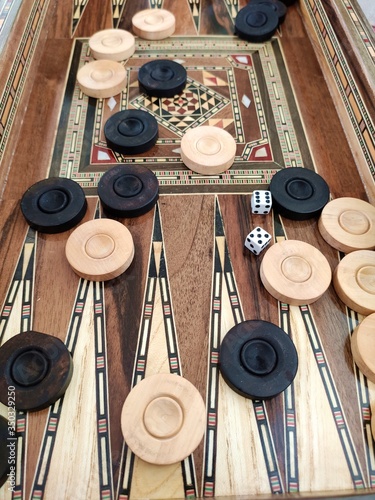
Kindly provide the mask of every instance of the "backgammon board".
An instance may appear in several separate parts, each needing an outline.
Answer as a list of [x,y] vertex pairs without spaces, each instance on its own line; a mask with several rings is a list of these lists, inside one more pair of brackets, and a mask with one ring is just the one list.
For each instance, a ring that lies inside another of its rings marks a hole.
[[[262,255],[254,256],[244,246],[245,237],[254,226],[262,226],[276,243],[287,239],[308,242],[324,253],[333,272],[344,255],[322,240],[316,218],[303,221],[290,220],[273,211],[266,215],[251,214],[250,201],[254,189],[267,189],[274,174],[285,168],[300,167],[318,172],[328,183],[332,199],[345,196],[375,202],[374,72],[375,38],[354,0],[301,0],[288,8],[287,17],[271,41],[255,44],[237,38],[233,28],[238,11],[247,3],[242,0],[90,0],[86,1],[24,0],[2,53],[0,113],[1,203],[0,343],[30,330],[51,334],[64,342],[73,357],[73,378],[64,396],[48,408],[35,412],[17,412],[15,419],[16,474],[0,488],[0,499],[159,499],[192,497],[269,498],[275,494],[284,496],[373,495],[375,490],[375,448],[371,430],[371,407],[375,412],[375,387],[357,368],[351,355],[350,337],[364,317],[342,304],[332,284],[320,299],[309,305],[293,306],[276,300],[265,290],[260,278]],[[156,174],[160,188],[159,201],[151,211],[136,218],[118,218],[132,233],[136,256],[125,274],[103,283],[78,278],[65,259],[65,245],[71,231],[45,235],[29,227],[20,212],[20,198],[30,185],[49,176],[73,178],[85,191],[89,208],[82,222],[105,217],[97,195],[97,185],[103,173],[118,163],[142,165]],[[206,405],[205,435],[194,454],[173,465],[152,465],[135,456],[124,441],[121,430],[121,409],[128,394],[138,382],[155,373],[181,374],[198,389]],[[298,353],[298,372],[292,384],[281,394],[267,401],[246,399],[233,391],[219,373],[220,344],[229,329],[243,320],[265,320],[280,326],[294,342]],[[151,41],[136,38],[136,52],[125,64],[128,79],[125,91],[111,99],[93,99],[81,92],[76,80],[78,70],[92,59],[87,39],[95,32],[109,27],[131,30],[131,17],[143,8],[165,8],[176,15],[176,33],[165,40]],[[181,138],[189,129],[208,124],[228,131],[237,142],[234,166],[220,174],[207,176],[188,171],[181,159]],[[141,109],[153,115],[159,124],[159,137],[155,146],[146,154],[122,155],[108,148],[104,135],[104,124],[113,113],[126,109]],[[149,60],[161,58],[183,63],[189,77],[183,93],[172,98],[153,98],[139,92],[138,69]],[[9,418],[9,408],[0,403],[0,415]]]

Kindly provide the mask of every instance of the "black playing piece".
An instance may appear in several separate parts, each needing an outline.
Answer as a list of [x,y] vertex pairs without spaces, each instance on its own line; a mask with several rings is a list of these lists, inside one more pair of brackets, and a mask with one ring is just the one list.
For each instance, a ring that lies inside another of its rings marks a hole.
[[59,339],[50,335],[32,331],[21,333],[11,338],[0,347],[0,401],[6,405],[8,396],[8,386],[15,386],[15,406],[17,410],[26,411],[36,411],[50,406],[64,394],[70,382],[73,371],[73,362],[70,354],[64,343]]
[[[7,478],[7,474],[9,473],[11,464],[9,462],[14,460],[15,464],[15,457],[13,457],[13,446],[15,446],[15,439],[8,440],[9,435],[8,428],[8,421],[4,417],[0,416],[0,487],[3,485]],[[12,451],[12,456],[9,455]]]
[[21,210],[28,224],[33,228],[41,232],[53,234],[63,232],[72,228],[80,222],[86,213],[87,203],[83,189],[75,181],[65,178],[59,178],[53,177],[38,182],[30,187],[24,194],[21,200]]
[[279,24],[279,16],[270,5],[260,4],[254,4],[250,3],[238,12],[235,23],[235,32],[239,37],[251,42],[258,43],[263,42],[270,39],[276,31]]
[[108,147],[121,154],[127,155],[131,155],[143,153],[147,151],[156,143],[158,136],[158,125],[156,119],[149,113],[145,111],[131,109],[118,112],[109,118],[105,124],[104,131]]
[[299,167],[291,167],[278,171],[273,177],[269,187],[272,197],[274,210],[284,217],[294,220],[306,220],[314,217],[318,217],[326,204],[328,203],[330,194],[328,185],[322,177],[313,171]]
[[154,173],[144,166],[128,164],[130,165],[119,165],[112,168],[104,174],[98,184],[98,194],[104,209],[108,215],[112,215],[116,217],[135,217],[143,214],[151,210],[158,200],[159,186],[158,180]]
[[250,320],[239,323],[235,326],[225,335],[220,348],[219,366],[222,375],[227,384],[235,391],[245,397],[253,399],[270,399],[285,390],[291,383],[296,375],[298,364],[297,352],[292,341],[284,331],[272,323],[260,320]]
[[279,18],[279,24],[281,24],[284,22],[287,11],[287,7],[282,1],[278,0],[251,0],[250,3],[253,4],[265,4],[270,5],[272,9],[276,12]]
[[172,97],[178,94],[180,94],[185,87],[187,79],[187,73],[185,68],[179,63],[169,60],[154,60],[145,64],[139,69],[138,78],[140,91],[151,96],[160,97]]

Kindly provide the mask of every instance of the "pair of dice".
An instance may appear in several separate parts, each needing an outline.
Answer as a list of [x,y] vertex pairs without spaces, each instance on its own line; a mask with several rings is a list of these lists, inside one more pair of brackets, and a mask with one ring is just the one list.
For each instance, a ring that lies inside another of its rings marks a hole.
[[[264,230],[260,227],[255,227],[247,236],[245,242],[245,247],[249,249],[253,253],[257,255],[270,243],[271,239],[271,235]],[[251,205],[252,213],[257,214],[267,214],[270,212],[272,205],[272,199],[270,191],[262,191],[258,190],[253,193],[251,200]]]

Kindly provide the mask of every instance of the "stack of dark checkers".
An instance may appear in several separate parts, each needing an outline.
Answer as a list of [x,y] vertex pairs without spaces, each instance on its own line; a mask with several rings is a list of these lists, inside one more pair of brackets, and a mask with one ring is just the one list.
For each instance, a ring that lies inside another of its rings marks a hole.
[[10,447],[9,449],[7,445],[11,443],[8,439],[9,435],[8,430],[8,421],[4,417],[0,416],[0,488],[4,484],[7,478],[7,474],[9,473],[10,465],[8,461],[9,453]]
[[151,96],[160,97],[172,97],[182,92],[185,87],[187,79],[187,73],[185,68],[179,63],[169,60],[154,60],[145,64],[139,69],[138,78],[140,91]]
[[41,181],[31,186],[24,194],[21,201],[21,210],[26,220],[31,227],[41,232],[53,234],[69,230],[81,221],[86,212],[87,204],[84,192],[80,186],[75,182],[66,178],[50,178]]
[[273,177],[269,186],[271,192],[273,203],[273,209],[282,216],[294,220],[306,220],[311,218],[318,217],[329,200],[330,194],[329,187],[323,178],[314,171],[299,167],[291,167],[278,171]]
[[144,153],[153,147],[158,138],[158,125],[156,120],[151,114],[141,110],[129,109],[116,113],[107,120],[104,127],[104,134],[109,148],[118,153],[126,155],[131,155]]
[[296,349],[292,341],[284,331],[274,324],[260,320],[248,320],[240,323],[233,327],[225,336],[221,345],[219,363],[221,374],[228,385],[235,391],[245,397],[253,399],[270,399],[285,390],[292,382],[296,374],[298,366],[298,358]]
[[143,166],[130,164],[132,165],[119,165],[112,168],[103,175],[98,185],[98,195],[105,211],[109,215],[117,217],[134,217],[139,216],[151,210],[156,203],[158,198],[159,188],[158,180],[153,172]]
[[17,410],[26,411],[36,411],[46,408],[63,396],[70,382],[73,371],[73,362],[70,354],[64,343],[59,339],[50,335],[33,331],[29,331],[14,336],[0,347],[0,401],[7,406],[8,398],[8,386],[15,386],[15,406]]
[[278,13],[274,8],[272,1],[268,4],[250,2],[247,6],[243,8],[238,12],[235,23],[235,34],[241,38],[254,43],[260,43],[269,40],[275,33],[279,25],[280,21]]

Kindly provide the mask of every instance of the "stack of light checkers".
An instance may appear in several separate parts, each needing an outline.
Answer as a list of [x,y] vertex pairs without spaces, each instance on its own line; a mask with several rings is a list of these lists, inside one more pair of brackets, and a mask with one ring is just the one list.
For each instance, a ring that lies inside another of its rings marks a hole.
[[125,30],[113,29],[96,32],[89,40],[89,45],[91,53],[96,60],[88,63],[81,67],[77,74],[77,82],[82,92],[90,97],[99,98],[107,98],[115,96],[125,89],[127,82],[127,73],[125,68],[120,62],[132,56],[135,50],[135,40],[133,35]]
[[347,254],[340,262],[334,271],[333,282],[337,295],[346,305],[355,311],[365,315],[375,312],[375,207],[363,200],[346,197],[334,199],[326,205],[321,214],[318,226],[322,237],[334,248]]
[[284,22],[287,11],[286,3],[291,4],[289,2],[278,0],[251,0],[248,4],[238,12],[235,22],[235,34],[241,38],[254,43],[260,43],[268,40],[273,36],[280,24]]

